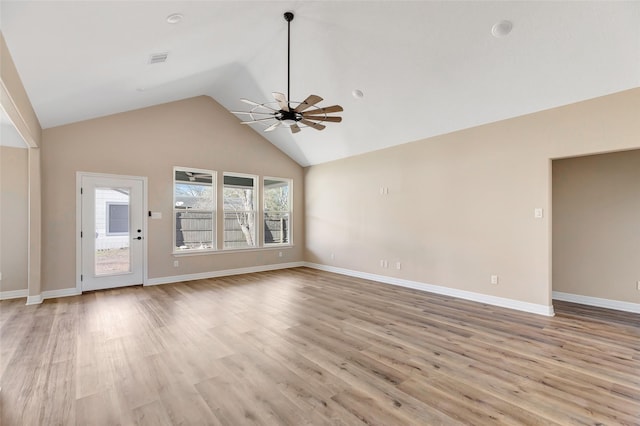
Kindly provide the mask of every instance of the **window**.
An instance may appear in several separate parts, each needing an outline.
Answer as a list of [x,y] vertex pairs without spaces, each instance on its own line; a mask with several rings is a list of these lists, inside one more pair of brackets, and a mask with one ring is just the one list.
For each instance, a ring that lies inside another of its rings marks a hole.
[[106,202],[106,225],[107,223],[106,235],[110,236],[115,235],[126,235],[129,231],[129,207],[128,203],[122,202],[118,203],[114,202]]
[[256,247],[256,207],[257,203],[256,182],[256,176],[248,175],[224,173],[223,197],[224,219],[224,249],[233,249]]
[[263,188],[264,212],[264,246],[283,244],[291,244],[291,181],[287,179],[273,178],[265,177]]
[[216,173],[208,170],[191,169],[174,167],[174,221],[175,225],[174,242],[174,252],[179,253],[215,249],[215,181]]

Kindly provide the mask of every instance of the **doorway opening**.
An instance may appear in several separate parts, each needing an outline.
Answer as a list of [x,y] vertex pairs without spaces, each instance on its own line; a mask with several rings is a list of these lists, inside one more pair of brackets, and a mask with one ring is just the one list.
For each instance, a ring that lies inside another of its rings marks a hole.
[[552,289],[553,299],[640,313],[640,149],[552,160]]
[[78,239],[77,262],[78,275],[77,286],[78,292],[143,284],[146,280],[146,222],[145,218],[146,204],[146,177],[140,177],[97,174],[80,172],[77,176],[78,191],[77,214]]

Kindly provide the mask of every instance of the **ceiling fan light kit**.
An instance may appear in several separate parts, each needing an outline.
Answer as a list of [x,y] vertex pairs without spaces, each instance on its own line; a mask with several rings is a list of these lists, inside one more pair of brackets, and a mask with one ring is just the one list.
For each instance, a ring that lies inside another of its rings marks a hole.
[[250,116],[248,120],[242,122],[242,124],[250,124],[259,123],[265,125],[264,132],[269,132],[281,127],[289,128],[292,133],[298,133],[302,128],[311,127],[317,130],[322,130],[327,127],[322,122],[342,122],[342,117],[326,115],[331,113],[344,111],[340,104],[322,108],[316,105],[324,99],[317,95],[310,95],[301,102],[291,101],[290,92],[290,44],[291,38],[290,26],[295,14],[291,12],[285,12],[284,17],[287,24],[287,95],[277,92],[272,93],[275,101],[260,103],[251,101],[247,99],[241,99],[241,101],[253,107],[248,111],[233,111],[231,113]]

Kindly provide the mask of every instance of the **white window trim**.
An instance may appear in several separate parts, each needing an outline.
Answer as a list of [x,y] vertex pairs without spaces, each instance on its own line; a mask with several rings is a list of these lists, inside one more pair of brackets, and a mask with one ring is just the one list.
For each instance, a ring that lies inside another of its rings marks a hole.
[[[172,202],[172,254],[177,255],[209,254],[218,250],[217,245],[217,231],[218,227],[217,214],[217,171],[183,166],[174,166],[173,168],[172,183]],[[212,187],[213,209],[205,212],[212,212],[212,221],[213,225],[212,236],[212,248],[200,249],[177,250],[176,245],[176,214],[178,210],[176,207],[175,186],[176,182],[175,176],[177,170],[198,173],[202,173],[211,174],[212,178]]]
[[176,258],[188,256],[218,255],[225,255],[237,252],[237,253],[256,252],[275,252],[279,250],[286,250],[295,248],[295,245],[270,245],[266,247],[261,247],[239,248],[232,248],[224,250],[205,250],[196,252],[188,253],[173,253],[172,255]]
[[[263,184],[262,189],[264,191],[266,187],[263,181],[270,180],[288,181],[289,189],[289,197],[288,203],[289,207],[288,211],[266,211],[264,204],[262,204],[262,227],[264,227],[264,216],[266,212],[283,213],[289,213],[288,243],[271,243],[267,244],[265,241],[264,229],[262,229],[262,237],[261,242],[263,247],[268,248],[286,247],[293,246],[294,242],[293,241],[293,178],[287,178],[268,176],[263,176],[262,180]],[[264,192],[263,195],[263,200],[264,198]]]
[[[262,210],[260,206],[261,199],[260,194],[260,176],[258,175],[232,172],[223,172],[222,183],[222,195],[221,199],[222,209],[222,229],[221,231],[223,236],[222,240],[222,250],[227,252],[236,251],[241,251],[254,250],[261,247],[261,242],[257,236],[262,232],[262,227],[261,222],[258,217]],[[224,226],[226,210],[224,201],[224,190],[225,186],[224,179],[226,176],[230,176],[253,179],[254,185],[254,210],[245,212],[253,212],[255,223],[254,228],[255,236],[254,234],[255,245],[246,247],[226,247],[224,239],[224,234],[225,230]]]

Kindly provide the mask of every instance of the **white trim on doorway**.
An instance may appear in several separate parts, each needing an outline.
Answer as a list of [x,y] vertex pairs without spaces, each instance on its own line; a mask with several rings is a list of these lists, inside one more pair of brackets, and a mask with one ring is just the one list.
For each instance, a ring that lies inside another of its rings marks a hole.
[[147,283],[148,277],[148,219],[146,213],[148,210],[148,178],[140,176],[121,175],[87,172],[78,171],[76,174],[76,284],[75,291],[65,295],[82,294],[82,282],[81,278],[82,272],[82,243],[81,239],[82,215],[82,196],[81,198],[82,178],[85,177],[111,179],[125,179],[140,180],[142,183],[143,212],[145,212],[143,216],[143,233],[144,237],[143,244],[143,285]]

